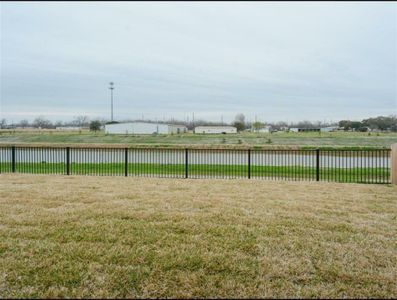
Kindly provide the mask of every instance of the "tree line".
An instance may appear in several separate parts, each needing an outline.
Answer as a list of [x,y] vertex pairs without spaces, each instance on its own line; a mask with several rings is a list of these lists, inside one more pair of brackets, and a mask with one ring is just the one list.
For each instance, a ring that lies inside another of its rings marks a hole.
[[[282,130],[295,127],[308,129],[332,126],[339,127],[347,131],[351,130],[356,131],[365,131],[369,130],[390,131],[397,132],[397,115],[385,116],[381,116],[360,120],[362,121],[348,120],[342,120],[338,122],[334,122],[330,123],[318,121],[306,121],[292,122],[288,123],[283,121],[275,122],[269,122],[257,121],[253,122],[247,121],[244,113],[240,113],[235,116],[233,121],[229,123],[217,122],[212,122],[200,119],[193,121],[184,121],[176,120],[160,121],[132,119],[127,119],[119,122],[140,121],[158,123],[169,123],[187,126],[191,130],[197,126],[235,126],[239,132],[248,129],[256,131],[266,127],[272,130]],[[0,129],[15,128],[30,128],[53,129],[60,127],[69,127],[88,128],[94,131],[98,131],[103,125],[111,123],[104,119],[96,119],[92,120],[87,116],[82,115],[74,117],[71,121],[60,121],[52,122],[44,117],[38,117],[30,122],[26,119],[22,120],[15,124],[8,124],[6,119],[0,120]]]

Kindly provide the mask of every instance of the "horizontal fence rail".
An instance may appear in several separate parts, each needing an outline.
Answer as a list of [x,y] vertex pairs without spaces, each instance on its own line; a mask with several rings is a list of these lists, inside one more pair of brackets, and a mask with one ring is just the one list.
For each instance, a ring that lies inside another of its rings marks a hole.
[[374,183],[390,183],[390,149],[368,150],[323,150],[245,149],[228,149],[132,148],[75,148],[71,147],[55,148],[12,146],[14,147],[0,147],[0,173],[64,174],[71,175],[135,176],[148,177],[195,178],[250,178],[284,180],[326,181],[339,182]]

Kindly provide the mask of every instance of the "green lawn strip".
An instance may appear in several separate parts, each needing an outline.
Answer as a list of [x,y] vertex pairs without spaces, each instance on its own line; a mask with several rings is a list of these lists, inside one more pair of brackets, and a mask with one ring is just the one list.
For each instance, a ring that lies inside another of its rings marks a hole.
[[[349,169],[337,168],[322,168],[320,171],[320,180],[325,181],[350,182],[378,182],[383,183],[388,182],[390,171],[388,168],[353,168]],[[252,165],[250,172],[252,178],[261,177],[278,179],[283,178],[289,179],[310,180],[316,180],[316,168],[312,167],[290,166],[260,166]],[[242,165],[193,164],[188,166],[188,177],[194,177],[248,177],[248,166]],[[184,164],[151,164],[140,163],[136,164],[128,164],[128,175],[158,175],[184,177],[186,169]],[[76,175],[124,175],[125,169],[124,163],[72,163],[70,167],[71,174]],[[66,174],[66,165],[63,163],[16,163],[16,171],[20,173],[45,174]],[[12,171],[11,163],[0,163],[0,172],[7,173]]]

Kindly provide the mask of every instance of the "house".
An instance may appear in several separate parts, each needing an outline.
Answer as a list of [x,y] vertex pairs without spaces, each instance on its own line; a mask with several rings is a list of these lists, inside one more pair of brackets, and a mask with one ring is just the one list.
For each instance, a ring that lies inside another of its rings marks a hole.
[[210,134],[222,134],[233,133],[237,133],[237,128],[232,126],[196,126],[194,130],[195,133]]
[[105,124],[105,133],[114,134],[175,134],[183,133],[187,132],[187,127],[183,125],[165,124],[158,123],[140,122],[128,122],[124,123]]

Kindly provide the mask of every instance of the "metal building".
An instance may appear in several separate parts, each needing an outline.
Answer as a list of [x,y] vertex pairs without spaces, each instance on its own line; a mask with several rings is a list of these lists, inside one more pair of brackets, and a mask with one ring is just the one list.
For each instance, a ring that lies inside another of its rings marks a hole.
[[194,130],[195,133],[210,134],[222,134],[233,133],[237,133],[237,131],[236,127],[230,126],[196,126]]
[[166,124],[157,123],[141,122],[129,122],[125,123],[105,124],[105,132],[111,134],[169,134],[173,133],[178,134],[187,132],[187,127],[182,125]]

